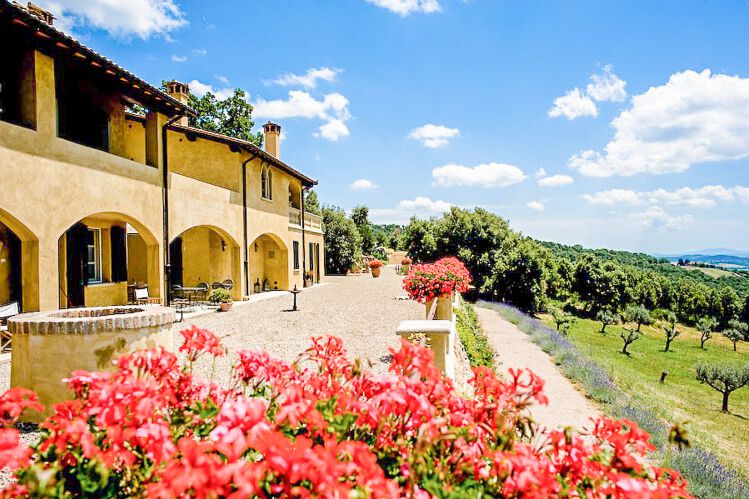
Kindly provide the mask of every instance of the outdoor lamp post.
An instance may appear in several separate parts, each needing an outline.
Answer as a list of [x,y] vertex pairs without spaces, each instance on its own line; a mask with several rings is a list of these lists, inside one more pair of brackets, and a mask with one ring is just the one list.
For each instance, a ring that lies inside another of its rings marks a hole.
[[294,287],[290,292],[293,296],[293,306],[291,310],[294,311],[298,311],[297,304],[297,295],[302,292],[300,291],[302,290],[298,290],[297,286],[295,283]]

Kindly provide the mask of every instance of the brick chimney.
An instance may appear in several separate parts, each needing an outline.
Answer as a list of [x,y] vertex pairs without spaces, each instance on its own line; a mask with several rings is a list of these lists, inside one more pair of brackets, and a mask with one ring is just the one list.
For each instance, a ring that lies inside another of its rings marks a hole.
[[[181,103],[187,106],[189,101],[189,87],[187,84],[174,80],[172,80],[166,84],[167,90],[167,94]],[[188,125],[188,116],[184,116],[179,120],[179,124],[186,126]]]
[[265,147],[266,152],[279,159],[280,159],[281,126],[271,122],[269,122],[264,125],[263,124]]

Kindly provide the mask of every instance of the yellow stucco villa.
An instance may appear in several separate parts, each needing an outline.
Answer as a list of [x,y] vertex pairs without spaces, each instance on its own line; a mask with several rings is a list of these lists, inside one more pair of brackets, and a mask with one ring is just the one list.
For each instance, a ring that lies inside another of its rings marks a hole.
[[[304,212],[304,192],[317,183],[280,160],[280,125],[264,124],[265,151],[252,143],[188,126],[188,86],[172,80],[164,93],[53,27],[51,17],[31,5],[26,8],[0,0],[0,6],[0,163],[0,304],[17,301],[22,311],[125,304],[134,283],[146,283],[149,297],[165,302],[177,285],[188,287],[232,280],[232,295],[237,301],[253,293],[308,284],[322,279],[323,237],[319,216]],[[132,109],[146,110],[137,115]]]

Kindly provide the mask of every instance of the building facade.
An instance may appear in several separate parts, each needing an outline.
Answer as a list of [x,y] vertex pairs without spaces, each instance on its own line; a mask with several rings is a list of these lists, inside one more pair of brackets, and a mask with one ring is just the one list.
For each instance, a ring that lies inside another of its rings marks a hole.
[[0,1],[0,125],[0,304],[18,300],[23,311],[73,307],[126,304],[132,284],[146,284],[151,297],[165,301],[176,284],[187,287],[231,280],[233,297],[238,300],[260,291],[298,287],[322,280],[323,238],[320,217],[304,212],[304,193],[317,182],[280,160],[280,125],[265,124],[265,150],[252,143],[188,126],[187,85],[172,81],[164,93],[54,28],[44,12]]

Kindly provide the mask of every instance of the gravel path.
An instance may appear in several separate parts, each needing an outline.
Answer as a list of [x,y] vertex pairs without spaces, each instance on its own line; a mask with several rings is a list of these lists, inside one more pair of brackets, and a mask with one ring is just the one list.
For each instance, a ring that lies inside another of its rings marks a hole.
[[477,306],[476,311],[482,326],[498,356],[499,371],[505,372],[510,368],[529,368],[545,381],[544,390],[549,400],[549,404],[545,406],[537,405],[531,407],[530,411],[532,418],[543,427],[552,428],[562,428],[566,426],[581,428],[590,426],[590,419],[601,415],[600,411],[560,372],[550,357],[531,341],[529,337],[513,324],[505,320],[495,311]]
[[[215,313],[187,319],[181,324],[174,324],[177,330],[192,324],[209,329],[220,336],[231,354],[220,360],[215,367],[216,381],[225,380],[234,357],[231,353],[239,350],[260,348],[279,358],[293,360],[310,345],[310,336],[333,335],[341,337],[350,356],[368,360],[375,372],[385,372],[389,363],[388,348],[397,346],[399,340],[395,333],[397,326],[402,320],[423,318],[423,306],[411,300],[397,300],[393,298],[406,294],[402,289],[402,277],[397,275],[393,267],[383,267],[381,278],[374,279],[370,274],[326,278],[326,284],[305,290],[297,297],[299,312],[288,312],[292,304],[291,295],[236,306],[229,313]],[[196,371],[208,377],[212,367],[208,365],[196,366]],[[178,336],[176,348],[181,343]]]

